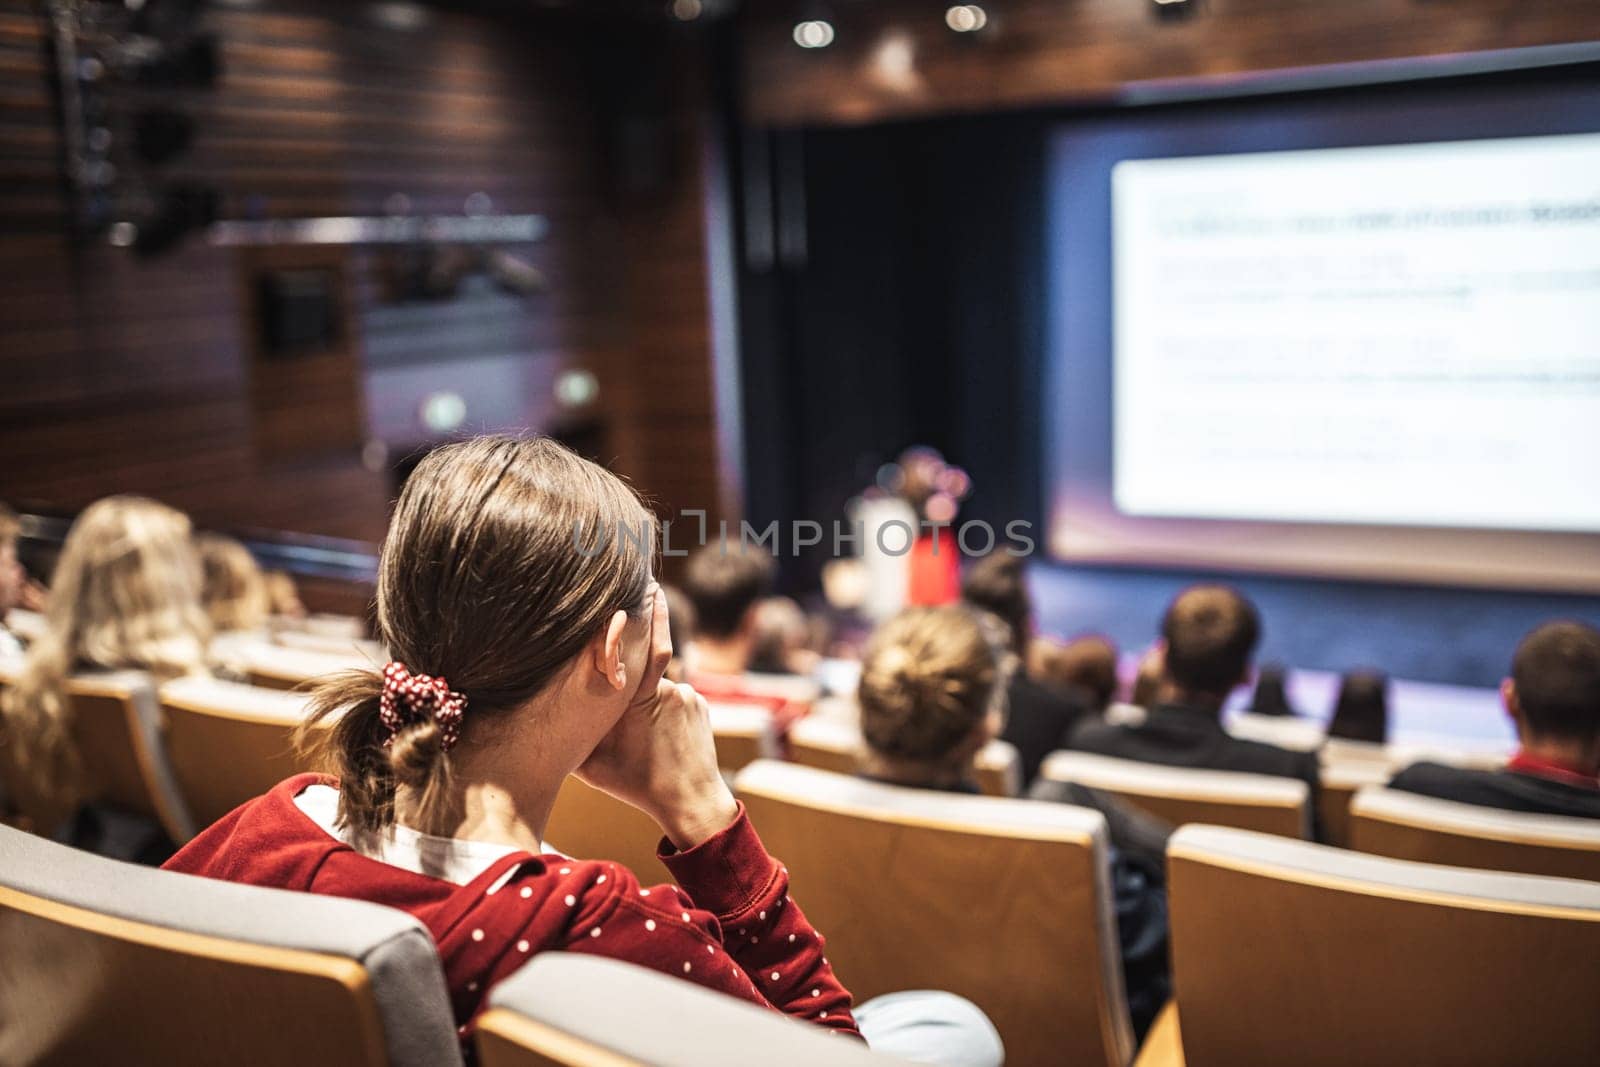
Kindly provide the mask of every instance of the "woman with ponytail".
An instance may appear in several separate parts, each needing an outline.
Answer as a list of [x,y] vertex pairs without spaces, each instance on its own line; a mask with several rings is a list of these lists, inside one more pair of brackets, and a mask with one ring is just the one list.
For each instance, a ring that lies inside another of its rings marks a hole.
[[[378,629],[391,660],[382,671],[351,672],[320,687],[300,741],[329,773],[294,777],[212,825],[169,862],[171,869],[237,881],[359,898],[407,910],[429,927],[439,949],[458,1022],[467,1034],[491,987],[540,951],[563,950],[611,956],[653,968],[848,1034],[858,1035],[850,998],[823,957],[823,941],[787,893],[787,872],[767,852],[719,773],[706,702],[690,688],[662,678],[672,653],[666,599],[652,575],[655,519],[619,479],[548,440],[488,436],[442,447],[423,460],[404,487],[383,548],[377,588]],[[571,773],[644,811],[663,829],[660,857],[677,884],[646,886],[619,863],[564,857],[541,842],[561,782]]]

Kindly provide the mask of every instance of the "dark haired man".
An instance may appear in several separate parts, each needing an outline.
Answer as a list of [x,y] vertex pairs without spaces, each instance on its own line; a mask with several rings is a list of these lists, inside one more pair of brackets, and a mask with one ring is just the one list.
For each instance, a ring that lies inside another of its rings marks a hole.
[[811,680],[789,675],[757,675],[749,672],[755,647],[757,607],[773,593],[777,568],[770,555],[743,547],[712,545],[700,549],[690,558],[682,588],[693,607],[696,633],[687,660],[686,678],[710,703],[753,704],[771,709],[777,730],[784,731],[793,721],[808,713],[819,692]]
[[972,565],[962,581],[961,597],[965,604],[995,616],[1004,624],[1011,648],[1023,665],[1012,673],[1007,688],[1007,714],[1000,738],[1018,748],[1022,785],[1024,792],[1035,779],[1046,755],[1064,746],[1071,730],[1087,713],[1088,695],[1069,692],[1040,682],[1028,672],[1033,631],[1033,609],[1022,558],[997,551]]
[[1161,673],[1154,700],[1141,723],[1124,725],[1089,719],[1073,731],[1069,748],[1124,759],[1175,766],[1260,774],[1301,779],[1311,788],[1311,810],[1315,812],[1319,776],[1317,755],[1231,737],[1220,722],[1223,705],[1232,689],[1249,681],[1252,658],[1260,637],[1260,618],[1251,602],[1234,589],[1219,585],[1196,585],[1178,594],[1163,617],[1159,650]]
[[1521,749],[1504,768],[1491,772],[1423,762],[1407,767],[1391,780],[1389,788],[1465,803],[1522,812],[1600,819],[1600,631],[1580,621],[1556,621],[1540,626],[1523,638],[1514,655],[1510,677],[1502,681],[1501,692],[1505,708],[1515,724]]

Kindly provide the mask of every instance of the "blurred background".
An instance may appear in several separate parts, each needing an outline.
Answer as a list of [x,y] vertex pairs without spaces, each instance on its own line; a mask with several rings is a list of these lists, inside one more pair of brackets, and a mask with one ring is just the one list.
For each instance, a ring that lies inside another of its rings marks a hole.
[[[38,578],[74,513],[109,492],[147,493],[246,539],[265,564],[295,573],[312,608],[360,612],[390,501],[420,454],[464,432],[548,432],[626,476],[668,516],[697,508],[716,521],[833,523],[909,445],[929,446],[962,473],[961,519],[1030,523],[1040,553],[1031,573],[1042,631],[1065,636],[1094,629],[1136,648],[1175,589],[1202,574],[1229,573],[1263,607],[1266,655],[1316,669],[1367,663],[1418,681],[1492,686],[1515,639],[1543,617],[1600,614],[1600,527],[1510,531],[1504,524],[1176,515],[1177,526],[1111,528],[1072,492],[1107,482],[1110,396],[1108,173],[1122,159],[1600,132],[1600,12],[1587,0],[1008,0],[956,5],[909,0],[485,0],[457,3],[255,0],[0,1],[0,496],[25,514],[23,558]],[[782,558],[783,591],[817,597],[831,544]],[[1560,326],[1590,354],[1565,389],[1595,390],[1593,316]],[[1600,477],[1585,465],[1560,494],[1600,496]]]

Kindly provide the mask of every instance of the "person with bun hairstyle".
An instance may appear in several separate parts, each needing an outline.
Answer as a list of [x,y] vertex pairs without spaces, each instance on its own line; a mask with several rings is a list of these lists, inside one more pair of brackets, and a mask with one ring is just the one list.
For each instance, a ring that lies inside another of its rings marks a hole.
[[1005,651],[987,634],[975,613],[956,606],[908,608],[878,629],[866,648],[858,691],[862,731],[867,751],[863,776],[888,783],[977,795],[974,762],[977,753],[1000,732],[1004,695]]
[[[858,695],[866,752],[862,776],[895,785],[976,794],[974,760],[979,750],[1001,731],[1009,675],[1016,669],[1005,621],[963,605],[908,609],[884,624],[873,636],[865,653]],[[1137,1033],[1143,1035],[1171,993],[1167,956],[1167,912],[1162,872],[1165,839],[1172,828],[1155,823],[1103,793],[1074,786],[1033,794],[1036,798],[1095,808],[1106,816],[1112,846],[1111,871],[1129,1010]]]
[[[824,942],[788,894],[788,873],[767,851],[719,772],[706,703],[692,688],[662,678],[672,654],[666,598],[654,578],[655,519],[621,480],[548,439],[489,436],[441,446],[420,463],[402,491],[381,554],[377,588],[377,628],[391,660],[382,670],[347,671],[318,687],[299,741],[329,773],[298,775],[245,804],[200,834],[166,865],[173,870],[253,884],[362,899],[408,911],[426,925],[435,941],[464,1040],[493,986],[543,950],[591,953],[646,966],[847,1035],[860,1036],[849,995],[824,958]],[[662,828],[659,857],[678,884],[646,885],[619,863],[566,857],[542,840],[561,783],[572,774],[642,810]]]

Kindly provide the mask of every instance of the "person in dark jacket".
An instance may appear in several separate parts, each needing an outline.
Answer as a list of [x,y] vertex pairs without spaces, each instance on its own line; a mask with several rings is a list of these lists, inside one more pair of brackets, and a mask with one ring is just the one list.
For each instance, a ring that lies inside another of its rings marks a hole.
[[1184,590],[1172,602],[1163,618],[1161,641],[1155,650],[1161,665],[1160,682],[1142,723],[1117,724],[1087,719],[1071,732],[1068,748],[1129,760],[1173,766],[1252,773],[1300,779],[1309,786],[1311,811],[1315,813],[1319,776],[1317,754],[1231,737],[1222,726],[1221,709],[1230,691],[1249,680],[1251,662],[1261,631],[1258,613],[1249,600],[1236,590],[1222,585],[1199,585]]
[[[1008,714],[1000,737],[1017,748],[1020,757],[1022,783],[1025,790],[1035,779],[1044,759],[1051,752],[1064,747],[1070,731],[1089,713],[1085,700],[1036,679],[1025,666],[1012,673],[1006,690]],[[1022,559],[1002,551],[993,553],[972,566],[962,584],[962,602],[999,619],[1006,627],[1011,651],[1026,663],[1033,634],[1033,610]]]
[[1600,819],[1600,630],[1579,621],[1545,623],[1526,636],[1515,651],[1510,677],[1501,683],[1502,700],[1519,733],[1520,749],[1504,768],[1492,772],[1421,762],[1404,769],[1391,780],[1388,788],[1481,806],[1521,812]]

